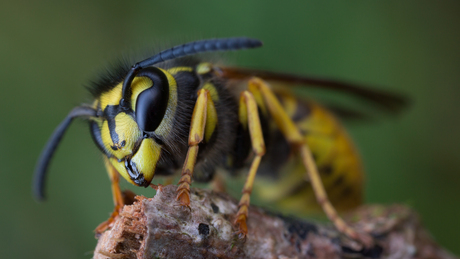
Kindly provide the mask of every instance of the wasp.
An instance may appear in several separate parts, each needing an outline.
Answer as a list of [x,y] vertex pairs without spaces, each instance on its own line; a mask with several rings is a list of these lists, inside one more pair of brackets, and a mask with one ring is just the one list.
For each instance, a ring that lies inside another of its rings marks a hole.
[[34,193],[38,199],[44,199],[44,188],[47,170],[57,146],[73,119],[82,118],[88,121],[93,140],[102,153],[111,183],[115,209],[110,219],[95,230],[101,232],[108,228],[125,203],[119,184],[119,174],[133,185],[145,187],[155,186],[152,182],[154,175],[170,176],[181,171],[177,192],[177,203],[186,207],[190,207],[190,186],[193,180],[206,182],[212,180],[217,168],[224,168],[233,173],[249,167],[234,223],[239,233],[244,236],[248,233],[246,222],[249,212],[250,196],[254,186],[256,174],[268,175],[281,184],[265,188],[269,198],[281,208],[293,210],[318,204],[338,230],[350,237],[364,242],[367,236],[357,232],[343,221],[337,211],[354,208],[362,202],[363,172],[361,162],[353,144],[337,117],[328,109],[314,101],[297,98],[290,92],[272,87],[271,83],[285,86],[300,85],[310,85],[342,92],[371,102],[388,111],[398,111],[406,104],[403,97],[388,92],[368,89],[354,84],[272,72],[221,66],[200,60],[195,53],[225,51],[256,48],[262,46],[262,41],[248,38],[224,38],[195,41],[168,49],[135,64],[131,67],[124,65],[102,77],[95,83],[91,91],[95,99],[93,103],[74,108],[52,134],[37,163],[35,174]]

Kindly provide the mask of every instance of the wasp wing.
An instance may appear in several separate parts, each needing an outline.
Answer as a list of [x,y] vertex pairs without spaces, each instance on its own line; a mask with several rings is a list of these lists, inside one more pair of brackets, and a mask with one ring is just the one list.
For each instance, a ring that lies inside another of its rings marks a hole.
[[398,113],[408,106],[409,102],[405,96],[391,92],[377,89],[373,89],[360,85],[351,83],[319,78],[282,73],[251,69],[231,67],[219,67],[223,77],[229,79],[247,79],[254,76],[262,78],[269,81],[276,81],[286,83],[289,85],[302,85],[310,87],[331,90],[338,92],[342,92],[374,104],[383,111],[393,114],[397,114]]

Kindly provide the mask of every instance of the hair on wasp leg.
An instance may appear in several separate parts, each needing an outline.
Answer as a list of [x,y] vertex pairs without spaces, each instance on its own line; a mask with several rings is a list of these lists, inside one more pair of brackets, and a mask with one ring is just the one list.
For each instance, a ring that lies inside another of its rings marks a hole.
[[190,207],[190,186],[193,180],[211,180],[217,167],[224,167],[234,172],[242,168],[249,168],[234,225],[243,237],[249,233],[246,224],[251,193],[257,184],[256,174],[270,174],[279,184],[270,189],[272,202],[287,212],[293,208],[319,206],[342,234],[368,245],[372,242],[368,234],[358,233],[341,219],[337,211],[354,208],[362,202],[363,174],[359,157],[349,137],[335,116],[321,105],[313,101],[300,99],[288,93],[283,93],[271,88],[268,82],[279,82],[287,86],[299,84],[342,92],[375,103],[379,109],[393,113],[404,108],[405,99],[387,92],[374,90],[352,84],[271,72],[219,66],[203,61],[192,55],[203,52],[224,51],[256,48],[262,45],[261,41],[248,38],[228,38],[197,41],[173,47],[135,64],[131,68],[123,66],[94,84],[92,90],[95,100],[92,105],[76,107],[58,127],[49,140],[38,161],[35,173],[34,193],[38,199],[44,199],[44,184],[49,163],[64,133],[74,118],[88,119],[94,142],[102,152],[112,186],[115,208],[111,218],[95,230],[99,233],[108,228],[126,202],[119,187],[119,175],[136,186],[157,186],[152,183],[153,175],[170,176],[181,169],[176,200],[180,206]]

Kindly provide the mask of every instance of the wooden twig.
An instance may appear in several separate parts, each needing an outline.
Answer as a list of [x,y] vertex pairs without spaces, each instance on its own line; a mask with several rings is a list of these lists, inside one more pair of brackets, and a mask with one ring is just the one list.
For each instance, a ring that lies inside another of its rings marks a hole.
[[176,199],[176,186],[159,186],[157,194],[153,198],[137,197],[137,201],[132,205],[126,205],[120,216],[113,225],[112,229],[105,232],[99,239],[94,255],[95,259],[108,258],[421,258],[456,258],[437,245],[423,228],[416,214],[405,206],[395,205],[386,207],[380,205],[364,206],[346,218],[357,231],[367,231],[375,237],[376,243],[373,247],[367,249],[358,243],[338,233],[331,225],[309,222],[270,213],[256,207],[251,207],[248,222],[249,235],[244,240],[237,236],[232,224],[238,208],[237,201],[227,195],[206,190],[191,189],[191,210],[180,206]]

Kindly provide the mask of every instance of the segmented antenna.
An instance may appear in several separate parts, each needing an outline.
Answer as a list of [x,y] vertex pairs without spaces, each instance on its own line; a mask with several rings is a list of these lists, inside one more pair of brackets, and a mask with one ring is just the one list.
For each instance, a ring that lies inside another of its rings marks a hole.
[[243,37],[233,38],[212,39],[196,41],[173,47],[173,48],[165,50],[147,59],[137,63],[130,69],[123,83],[122,98],[120,102],[121,107],[129,108],[129,97],[131,89],[130,86],[132,81],[139,70],[146,67],[165,61],[202,52],[220,51],[235,50],[251,48],[256,48],[262,46],[262,42],[260,40]]
[[85,106],[79,106],[75,107],[59,125],[55,130],[51,136],[42,152],[38,161],[36,167],[34,174],[33,189],[34,194],[37,200],[45,200],[44,188],[45,190],[45,182],[49,164],[65,132],[68,128],[73,119],[81,117],[96,117],[97,115],[95,110],[89,107]]

